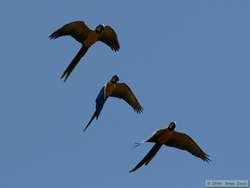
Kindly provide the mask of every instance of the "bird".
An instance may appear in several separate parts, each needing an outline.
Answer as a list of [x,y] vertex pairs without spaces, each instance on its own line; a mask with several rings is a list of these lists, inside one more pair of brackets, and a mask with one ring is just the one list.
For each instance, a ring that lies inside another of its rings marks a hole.
[[164,145],[177,148],[183,150],[184,150],[201,159],[207,162],[212,161],[209,159],[209,155],[206,154],[190,136],[184,133],[179,132],[175,131],[176,123],[175,121],[172,121],[167,128],[159,129],[154,132],[151,137],[141,142],[137,142],[135,146],[136,147],[146,142],[155,143],[153,147],[151,149],[145,156],[134,168],[129,171],[130,173],[135,171],[141,167],[143,165],[148,165],[149,163],[160,149],[162,145]]
[[72,37],[82,45],[80,49],[76,55],[72,60],[66,69],[61,76],[61,79],[64,79],[65,82],[73,70],[79,62],[81,58],[85,55],[89,48],[93,45],[98,41],[100,41],[104,43],[110,47],[114,52],[119,51],[120,47],[120,46],[117,35],[115,31],[111,26],[102,24],[97,25],[95,29],[93,30],[88,27],[84,21],[77,21],[66,24],[57,30],[52,33],[49,37],[51,39],[56,39],[63,36],[70,36]]
[[126,83],[119,83],[119,76],[117,75],[113,75],[110,81],[105,84],[101,89],[96,99],[96,109],[87,125],[85,127],[83,131],[86,131],[89,126],[94,119],[94,118],[98,119],[98,118],[106,100],[110,97],[114,97],[119,99],[123,99],[125,101],[138,113],[142,113],[143,111],[143,109],[139,102],[135,96],[133,92],[130,88]]

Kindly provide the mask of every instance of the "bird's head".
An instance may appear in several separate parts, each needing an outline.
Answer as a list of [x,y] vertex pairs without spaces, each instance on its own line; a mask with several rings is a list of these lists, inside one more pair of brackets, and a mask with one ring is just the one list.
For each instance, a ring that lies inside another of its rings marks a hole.
[[175,131],[174,130],[176,126],[176,122],[174,121],[172,121],[169,125],[168,129],[171,131]]
[[95,29],[95,30],[97,33],[101,33],[104,29],[105,25],[104,27],[104,24],[99,24]]
[[118,75],[114,75],[111,79],[110,81],[113,83],[116,83],[120,80],[119,79]]

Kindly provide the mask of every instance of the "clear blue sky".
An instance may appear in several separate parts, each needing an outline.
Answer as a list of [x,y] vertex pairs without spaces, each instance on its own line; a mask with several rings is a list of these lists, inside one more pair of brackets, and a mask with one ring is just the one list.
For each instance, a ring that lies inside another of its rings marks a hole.
[[[0,58],[0,97],[0,187],[6,188],[83,187],[188,187],[197,188],[204,187],[205,179],[249,179],[250,139],[250,72],[250,3],[246,0],[219,0],[189,1],[185,0],[165,1],[99,1],[95,0],[55,1],[46,0],[36,1],[27,0],[21,1],[1,1],[0,12],[1,33],[0,38],[1,53]],[[114,27],[118,34],[121,46],[120,52],[116,54],[103,44],[99,43],[92,47],[65,84],[58,78],[81,46],[75,41],[68,37],[52,41],[48,39],[50,33],[64,24],[76,20],[84,20],[89,26],[94,27],[100,23],[108,24]],[[208,164],[184,152],[171,148],[164,147],[147,167],[143,167],[130,175],[129,171],[148,151],[152,145],[146,144],[134,150],[131,149],[135,141],[140,141],[148,136],[156,129],[166,126],[172,120],[178,121],[176,130],[190,134],[211,157],[212,162]],[[91,127],[84,134],[82,130],[84,125],[89,119],[95,107],[94,101],[99,90],[113,74],[119,74],[121,79],[131,86],[145,110],[142,115],[138,115],[124,102],[114,99],[108,101],[98,121],[94,121]]]

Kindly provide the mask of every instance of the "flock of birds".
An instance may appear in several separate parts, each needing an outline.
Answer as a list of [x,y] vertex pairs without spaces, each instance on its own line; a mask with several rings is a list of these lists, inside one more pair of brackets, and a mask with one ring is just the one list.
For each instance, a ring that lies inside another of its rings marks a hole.
[[[85,55],[89,48],[93,45],[98,41],[102,42],[109,46],[113,51],[119,51],[120,47],[117,35],[114,29],[109,26],[99,25],[93,30],[88,27],[83,21],[77,21],[66,24],[51,34],[49,38],[54,39],[64,36],[71,36],[82,45],[80,49],[61,76],[61,79],[67,80],[67,79],[73,70],[80,61],[83,56]],[[148,165],[149,163],[160,149],[162,145],[173,147],[184,150],[201,159],[208,162],[210,160],[207,155],[190,136],[187,135],[187,134],[175,131],[176,123],[175,121],[172,121],[167,128],[159,129],[154,132],[151,137],[142,142],[136,143],[136,147],[143,143],[148,142],[154,143],[154,145],[150,151],[146,155],[135,167],[130,170],[130,172],[134,172],[143,165]],[[118,75],[114,75],[101,89],[96,99],[96,107],[95,111],[90,120],[84,129],[85,132],[91,123],[96,117],[97,120],[106,101],[109,97],[113,97],[117,98],[122,99],[128,103],[137,113],[142,113],[143,109],[133,92],[130,88],[126,83],[120,83]]]

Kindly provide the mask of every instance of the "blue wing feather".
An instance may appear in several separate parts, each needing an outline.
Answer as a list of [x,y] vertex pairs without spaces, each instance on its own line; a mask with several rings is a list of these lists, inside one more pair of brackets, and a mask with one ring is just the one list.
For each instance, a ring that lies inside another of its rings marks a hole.
[[107,98],[105,96],[105,85],[100,91],[96,99],[96,109],[90,120],[84,129],[85,132],[86,130],[91,123],[94,119],[94,118],[98,119],[99,116],[102,109]]
[[98,95],[96,99],[96,119],[98,119],[100,113],[103,107],[105,102],[106,102],[105,91],[105,86],[103,86]]

